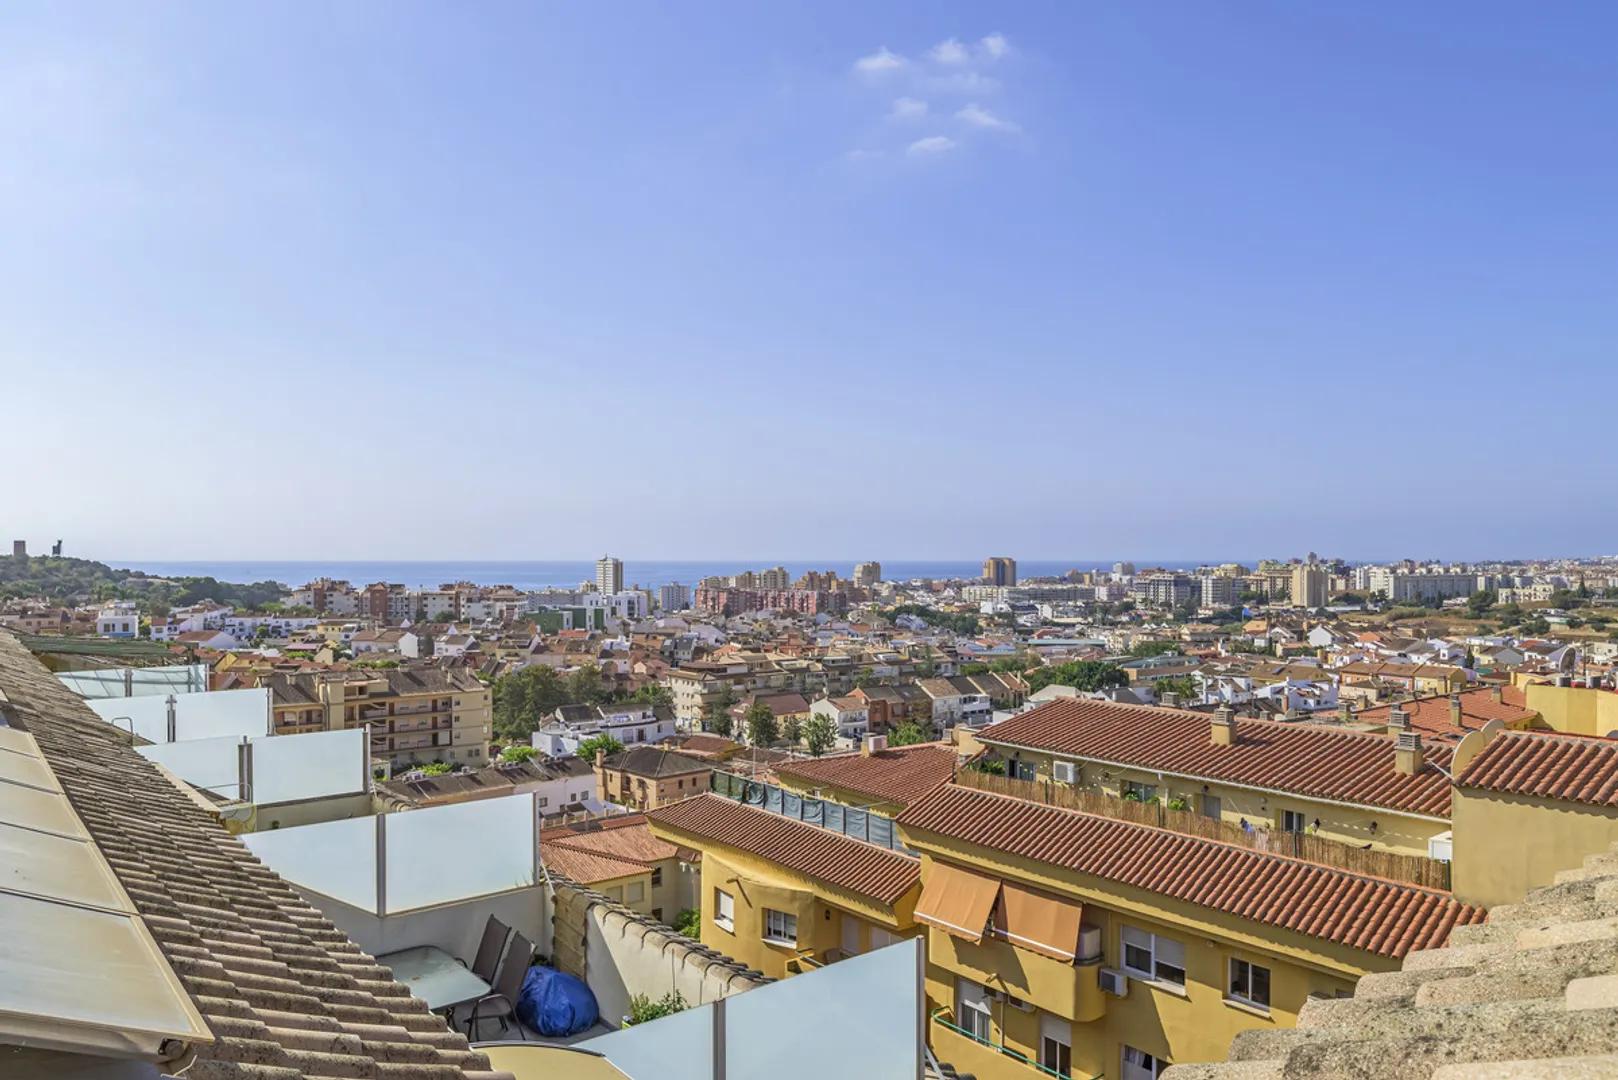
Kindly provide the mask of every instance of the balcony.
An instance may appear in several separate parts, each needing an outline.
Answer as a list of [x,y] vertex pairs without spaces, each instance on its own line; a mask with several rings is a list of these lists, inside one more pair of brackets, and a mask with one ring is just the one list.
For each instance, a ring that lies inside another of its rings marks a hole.
[[1081,1024],[1101,1019],[1106,1013],[1107,1000],[1099,985],[1100,956],[1070,964],[1017,947],[1003,939],[987,935],[976,945],[934,928],[930,928],[928,954],[931,962],[948,971],[1037,1005],[1041,1009]]
[[835,947],[821,950],[817,953],[812,949],[798,949],[786,963],[786,970],[792,974],[799,974],[818,969],[845,959],[850,955],[840,948]]
[[928,1035],[934,1054],[939,1060],[952,1066],[962,1075],[971,1074],[982,1077],[1001,1077],[1025,1073],[1029,1077],[1048,1077],[1057,1080],[1077,1080],[1082,1074],[1060,1072],[1050,1069],[1013,1047],[996,1044],[979,1038],[954,1023],[946,1007],[931,1013]]

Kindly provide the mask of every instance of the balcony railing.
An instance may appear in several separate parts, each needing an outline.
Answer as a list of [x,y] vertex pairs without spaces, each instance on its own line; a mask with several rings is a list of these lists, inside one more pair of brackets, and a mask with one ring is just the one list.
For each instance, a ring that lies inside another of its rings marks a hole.
[[[1081,1080],[1081,1074],[1059,1072],[1044,1065],[1014,1048],[985,1039],[955,1024],[950,1018],[949,1008],[940,1008],[932,1014],[931,1018],[935,1024],[983,1048],[1023,1064],[1040,1076],[1051,1077],[1057,1080]],[[949,1061],[949,1053],[935,1046],[934,1051],[942,1060]],[[1095,1075],[1088,1080],[1100,1080]]]

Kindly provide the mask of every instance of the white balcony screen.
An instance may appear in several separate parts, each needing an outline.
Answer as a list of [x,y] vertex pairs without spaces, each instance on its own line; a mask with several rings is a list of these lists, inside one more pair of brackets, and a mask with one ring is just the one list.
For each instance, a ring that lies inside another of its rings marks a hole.
[[536,825],[533,799],[527,793],[388,815],[386,830],[386,909],[390,913],[451,902],[535,884]]
[[[377,903],[376,822],[374,817],[362,817],[249,834],[241,837],[246,846],[268,866],[293,884],[369,912],[375,912]],[[441,857],[432,864],[442,865]]]

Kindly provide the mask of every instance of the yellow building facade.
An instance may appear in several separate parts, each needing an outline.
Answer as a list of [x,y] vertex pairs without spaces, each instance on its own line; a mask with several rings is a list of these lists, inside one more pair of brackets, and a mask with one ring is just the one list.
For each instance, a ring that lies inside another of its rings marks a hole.
[[[923,888],[915,916],[927,929],[928,1037],[937,1057],[984,1080],[1024,1080],[1039,1075],[1143,1080],[1170,1064],[1224,1059],[1239,1032],[1290,1027],[1309,998],[1345,996],[1365,973],[1398,969],[1403,948],[1390,948],[1386,937],[1355,937],[1303,910],[1258,919],[1095,873],[1084,872],[915,824],[937,814],[930,802],[900,818],[903,840],[923,855]],[[1323,905],[1348,920],[1385,918],[1415,899],[1411,924],[1396,931],[1442,938],[1452,920],[1481,918],[1481,912],[1461,909],[1447,894],[1398,886],[1362,915],[1352,909],[1364,901],[1356,876],[1314,868],[1322,893],[1291,878],[1290,897],[1257,879],[1230,882],[1230,893],[1270,893],[1274,905]],[[1084,843],[1082,829],[1133,830],[1126,846],[1149,847],[1157,830],[1114,822],[1094,827],[1081,814],[1040,806],[1051,847]],[[995,813],[1014,800],[972,791],[964,797],[967,817],[1023,835],[1023,823]],[[1283,882],[1303,863],[1275,856],[1251,855],[1250,860]],[[1153,875],[1207,877],[1167,849]],[[1180,845],[1232,850],[1212,842],[1181,838]],[[940,793],[939,800],[958,798],[955,789]],[[1320,925],[1319,934],[1295,928]]]

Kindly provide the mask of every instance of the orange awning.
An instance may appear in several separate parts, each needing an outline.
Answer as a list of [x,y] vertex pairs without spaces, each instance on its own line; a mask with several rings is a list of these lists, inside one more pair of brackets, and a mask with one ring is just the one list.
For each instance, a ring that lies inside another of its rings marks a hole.
[[1003,885],[1001,904],[995,915],[996,929],[1004,934],[1013,944],[1052,958],[1068,962],[1075,960],[1083,905],[1008,882]]
[[937,927],[952,935],[975,943],[981,940],[1001,887],[999,880],[976,872],[934,860],[926,877],[914,913],[917,920]]

